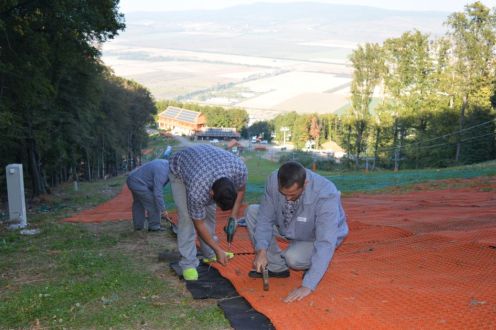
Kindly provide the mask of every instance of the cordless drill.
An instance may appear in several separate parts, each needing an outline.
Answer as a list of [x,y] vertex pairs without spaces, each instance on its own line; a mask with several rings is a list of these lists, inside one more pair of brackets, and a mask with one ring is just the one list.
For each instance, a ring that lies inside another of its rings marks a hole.
[[227,223],[228,224],[224,227],[224,231],[226,234],[226,236],[229,248],[230,250],[234,236],[237,226],[237,222],[235,218],[233,217],[229,217]]

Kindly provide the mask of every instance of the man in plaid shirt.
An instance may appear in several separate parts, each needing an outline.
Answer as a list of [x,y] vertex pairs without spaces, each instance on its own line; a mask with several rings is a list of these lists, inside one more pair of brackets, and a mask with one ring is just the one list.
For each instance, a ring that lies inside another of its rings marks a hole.
[[198,280],[198,274],[196,268],[199,262],[196,256],[197,252],[195,242],[196,238],[195,229],[200,238],[200,245],[203,256],[209,259],[215,259],[224,266],[227,262],[226,252],[219,247],[215,233],[215,214],[217,205],[223,210],[232,210],[232,216],[236,218],[244,195],[247,177],[247,168],[241,159],[229,152],[207,144],[202,144],[187,148],[173,155],[170,161],[170,179],[173,197],[177,208],[179,217],[178,228],[178,248],[181,255],[180,264],[185,280]]

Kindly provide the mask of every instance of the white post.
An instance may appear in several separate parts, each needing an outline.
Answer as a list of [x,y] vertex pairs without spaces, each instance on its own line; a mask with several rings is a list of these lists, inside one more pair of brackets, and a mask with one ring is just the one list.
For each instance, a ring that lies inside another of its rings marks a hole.
[[24,190],[23,171],[22,164],[9,164],[6,168],[6,174],[8,194],[9,216],[10,221],[19,222],[9,226],[9,229],[14,229],[25,228],[27,225],[27,218],[26,211]]
[[280,130],[281,131],[283,132],[283,146],[287,145],[286,144],[286,132],[290,130],[289,129],[288,127],[281,127]]

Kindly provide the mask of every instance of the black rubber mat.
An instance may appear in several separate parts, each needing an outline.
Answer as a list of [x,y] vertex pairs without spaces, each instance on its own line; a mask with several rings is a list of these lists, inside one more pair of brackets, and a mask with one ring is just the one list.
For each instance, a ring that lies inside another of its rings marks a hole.
[[223,299],[218,301],[218,306],[223,310],[226,317],[229,321],[232,327],[237,330],[268,329],[275,329],[268,318],[264,315],[254,310],[251,306],[243,297],[238,296],[231,298]]
[[[197,269],[199,274],[199,279],[196,281],[186,281],[186,287],[191,293],[194,299],[219,299],[218,305],[224,312],[225,316],[229,321],[232,327],[237,330],[250,329],[275,329],[267,317],[253,309],[249,303],[242,297],[237,292],[230,282],[221,276],[219,272],[214,268],[210,267],[206,264],[200,263]],[[169,263],[172,270],[182,279],[182,272],[177,260]],[[166,253],[160,259],[164,262],[168,257],[172,257],[174,254]]]
[[[191,293],[194,299],[218,299],[239,296],[236,290],[228,280],[222,277],[216,269],[204,264],[200,264],[197,268],[199,276],[198,281],[186,281],[186,287]],[[177,274],[180,269],[177,263],[171,263],[171,268],[173,268]]]

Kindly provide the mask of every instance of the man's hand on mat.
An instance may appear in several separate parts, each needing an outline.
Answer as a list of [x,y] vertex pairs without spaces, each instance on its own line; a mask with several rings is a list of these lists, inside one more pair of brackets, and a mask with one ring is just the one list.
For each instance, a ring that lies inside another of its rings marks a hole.
[[283,301],[287,303],[295,301],[299,301],[301,300],[312,292],[311,289],[304,287],[300,287],[298,288],[293,290]]
[[266,251],[267,250],[261,249],[263,250],[258,250],[255,258],[253,264],[254,267],[257,272],[261,273],[264,269],[267,266],[268,262]]
[[215,250],[217,261],[219,263],[224,266],[227,265],[228,259],[228,258],[225,251],[219,248],[218,250]]

